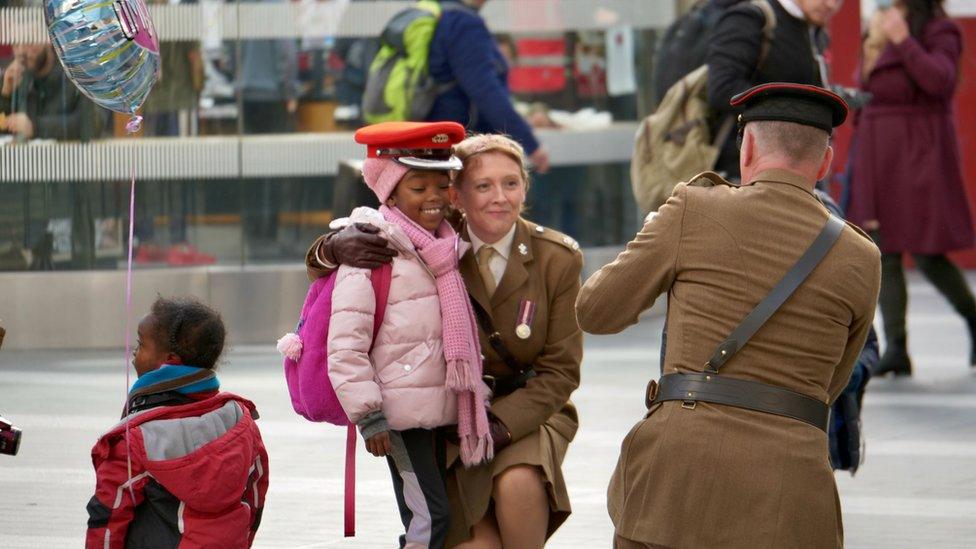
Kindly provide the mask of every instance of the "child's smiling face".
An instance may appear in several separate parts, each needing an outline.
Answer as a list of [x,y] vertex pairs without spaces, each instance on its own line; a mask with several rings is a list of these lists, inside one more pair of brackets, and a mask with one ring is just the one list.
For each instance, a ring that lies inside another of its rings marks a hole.
[[140,321],[137,331],[137,343],[134,351],[132,364],[138,376],[157,369],[163,364],[181,364],[180,357],[171,351],[159,341],[160,337],[153,315],[149,314]]
[[447,172],[423,170],[410,170],[401,180],[390,197],[395,206],[409,218],[429,231],[434,232],[445,217],[445,210],[449,204],[449,195],[450,181]]

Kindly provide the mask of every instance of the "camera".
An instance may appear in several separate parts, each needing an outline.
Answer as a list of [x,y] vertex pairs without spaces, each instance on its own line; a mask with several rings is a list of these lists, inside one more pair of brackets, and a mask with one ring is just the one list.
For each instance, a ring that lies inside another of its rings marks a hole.
[[21,437],[21,430],[15,427],[1,415],[0,417],[0,454],[5,454],[13,456],[17,454],[19,448]]
[[870,93],[854,88],[837,85],[831,85],[830,89],[844,100],[851,110],[861,109],[869,103],[874,96]]

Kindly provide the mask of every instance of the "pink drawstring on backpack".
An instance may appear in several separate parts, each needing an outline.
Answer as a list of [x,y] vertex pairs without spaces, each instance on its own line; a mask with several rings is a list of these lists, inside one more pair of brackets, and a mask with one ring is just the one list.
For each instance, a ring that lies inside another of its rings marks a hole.
[[[344,535],[349,538],[355,536],[355,464],[356,426],[350,422],[336,395],[329,376],[327,341],[332,308],[332,297],[338,271],[313,282],[307,294],[296,330],[278,340],[277,349],[285,356],[284,363],[285,376],[294,410],[309,421],[324,422],[347,427],[344,482]],[[392,265],[387,264],[372,271],[370,278],[376,298],[373,331],[374,340],[384,318],[392,275]]]

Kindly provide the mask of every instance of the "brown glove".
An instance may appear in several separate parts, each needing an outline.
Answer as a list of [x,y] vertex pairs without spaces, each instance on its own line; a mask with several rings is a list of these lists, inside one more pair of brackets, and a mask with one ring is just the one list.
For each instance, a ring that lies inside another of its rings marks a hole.
[[489,431],[493,441],[494,453],[496,455],[503,449],[511,444],[512,440],[512,436],[508,428],[503,422],[493,415],[489,415]]
[[[496,455],[501,450],[511,444],[511,435],[508,429],[501,420],[489,414],[489,432],[492,438],[494,451]],[[460,446],[460,440],[457,431],[457,425],[449,425],[441,428],[444,436],[447,441],[456,446]]]
[[379,235],[379,228],[366,223],[356,223],[346,227],[325,241],[322,246],[322,250],[327,260],[343,265],[372,270],[390,262],[397,254],[396,250],[389,247],[386,239]]

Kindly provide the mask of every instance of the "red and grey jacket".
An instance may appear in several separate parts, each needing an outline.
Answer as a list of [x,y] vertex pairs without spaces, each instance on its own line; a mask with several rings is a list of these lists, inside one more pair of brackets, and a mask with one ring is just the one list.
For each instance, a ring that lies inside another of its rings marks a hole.
[[[96,490],[87,507],[89,516],[86,544],[87,549],[106,549],[131,547],[150,548],[230,548],[249,547],[259,526],[268,484],[268,457],[255,421],[258,412],[250,401],[229,393],[219,393],[203,400],[175,405],[164,405],[131,414],[99,439],[91,452],[96,474]],[[127,451],[131,458],[131,474],[126,456]]]

